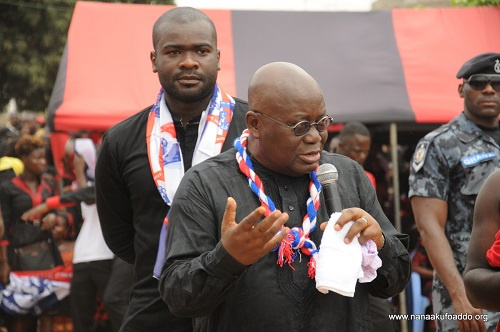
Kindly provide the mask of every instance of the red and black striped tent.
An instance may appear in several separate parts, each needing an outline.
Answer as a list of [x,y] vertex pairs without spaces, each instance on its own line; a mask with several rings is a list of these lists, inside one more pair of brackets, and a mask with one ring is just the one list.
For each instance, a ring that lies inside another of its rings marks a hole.
[[[246,99],[247,86],[252,74],[261,66],[272,61],[287,61],[299,65],[311,74],[322,87],[326,98],[328,113],[338,122],[357,120],[367,123],[445,123],[462,110],[462,100],[458,97],[456,73],[463,62],[481,52],[500,51],[500,7],[464,8],[395,9],[388,11],[355,12],[305,12],[269,11],[203,10],[213,20],[218,30],[218,46],[221,51],[221,68],[218,81],[224,89],[234,95]],[[77,2],[68,34],[68,39],[49,106],[49,127],[53,134],[84,130],[102,132],[114,124],[153,103],[160,86],[156,75],[152,72],[149,53],[152,49],[152,27],[155,21],[170,6],[85,2]]]
[[[245,99],[248,81],[255,70],[264,64],[274,61],[288,61],[299,65],[317,79],[324,91],[329,112],[337,121],[358,120],[365,122],[394,122],[442,123],[459,113],[463,105],[456,92],[458,80],[454,77],[462,63],[478,53],[490,51],[500,51],[500,7],[471,8],[395,9],[390,11],[352,12],[300,12],[205,10],[217,26],[222,69],[219,74],[219,83],[230,93]],[[77,2],[69,30],[67,47],[63,57],[49,108],[51,131],[102,130],[154,102],[159,86],[157,76],[152,71],[148,53],[152,50],[151,32],[153,23],[170,6],[83,2]]]

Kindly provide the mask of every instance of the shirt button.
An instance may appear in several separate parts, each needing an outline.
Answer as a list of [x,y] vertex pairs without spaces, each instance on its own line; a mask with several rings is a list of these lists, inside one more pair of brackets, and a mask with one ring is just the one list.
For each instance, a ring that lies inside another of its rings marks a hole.
[[239,276],[239,274],[235,273],[231,276],[235,279],[237,279]]
[[287,192],[289,188],[286,184],[284,187],[285,192],[286,190]]
[[292,211],[294,210],[294,206],[290,205],[289,204],[288,208],[291,212]]

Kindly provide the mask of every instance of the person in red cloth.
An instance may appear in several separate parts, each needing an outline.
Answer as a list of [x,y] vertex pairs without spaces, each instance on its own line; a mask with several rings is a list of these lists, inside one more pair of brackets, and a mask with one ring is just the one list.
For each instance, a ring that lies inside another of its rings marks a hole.
[[[6,286],[12,283],[10,279],[10,272],[14,271],[18,272],[25,271],[33,271],[48,270],[63,264],[61,257],[54,240],[51,232],[45,228],[45,224],[53,223],[66,217],[63,212],[51,213],[44,215],[39,215],[34,223],[25,223],[20,216],[27,210],[41,203],[54,194],[54,184],[41,177],[46,167],[46,161],[44,144],[42,139],[27,135],[20,138],[15,146],[15,151],[24,164],[24,171],[20,175],[8,180],[3,181],[0,185],[0,197],[2,218],[5,224],[5,233],[0,243],[1,258],[0,263],[0,281]],[[28,331],[34,319],[32,315],[14,311],[5,317],[10,331]],[[2,304],[6,303],[7,300],[4,293]]]
[[[474,307],[485,309],[494,312],[500,311],[500,208],[500,169],[497,169],[488,177],[480,191],[476,200],[474,213],[473,226],[470,242],[467,254],[467,261],[464,276],[464,281],[466,293],[469,300]],[[496,330],[500,332],[500,322]]]

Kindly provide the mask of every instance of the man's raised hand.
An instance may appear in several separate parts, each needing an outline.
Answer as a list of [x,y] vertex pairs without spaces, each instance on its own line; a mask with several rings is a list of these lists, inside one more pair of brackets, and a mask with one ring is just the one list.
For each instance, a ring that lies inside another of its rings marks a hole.
[[236,202],[232,197],[228,197],[227,203],[221,226],[221,242],[226,251],[235,259],[243,265],[251,265],[257,261],[279,245],[288,234],[290,230],[288,227],[281,228],[285,224],[289,217],[287,213],[283,213],[277,210],[273,212],[267,217],[258,222],[264,215],[265,211],[264,207],[259,207],[242,219],[240,223],[236,223]]

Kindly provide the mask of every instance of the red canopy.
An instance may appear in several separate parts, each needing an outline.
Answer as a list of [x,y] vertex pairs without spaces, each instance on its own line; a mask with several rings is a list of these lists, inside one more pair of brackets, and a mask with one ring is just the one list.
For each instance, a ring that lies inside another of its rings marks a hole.
[[[463,62],[481,52],[500,51],[500,7],[480,7],[474,8],[403,9],[388,11],[356,12],[298,12],[205,10],[215,23],[218,31],[218,46],[221,50],[221,68],[218,81],[225,90],[239,97],[246,98],[246,87],[253,72],[263,64],[274,61],[291,61],[302,67],[318,80],[324,91],[330,115],[339,121],[358,120],[369,123],[390,121],[428,123],[446,122],[462,110],[462,103],[456,91],[458,81],[454,76]],[[152,72],[149,53],[152,49],[151,31],[154,22],[170,6],[85,2],[77,2],[68,35],[68,42],[49,107],[50,131],[77,131],[81,129],[102,131],[154,102],[159,86],[157,75]]]
[[[157,18],[172,6],[138,5],[86,2],[77,2],[69,30],[67,46],[60,69],[49,108],[49,118],[52,131],[77,131],[81,129],[103,131],[112,125],[153,103],[160,87],[157,76],[152,70],[149,54],[152,49],[152,27]],[[228,75],[222,75],[218,79],[234,93],[234,76],[230,20],[228,11],[207,11],[219,30],[219,44],[226,49],[222,64]]]
[[[445,123],[462,110],[462,101],[458,95],[456,74],[462,63],[481,52],[500,51],[500,7],[479,7],[473,8],[397,9],[390,11],[354,12],[299,12],[203,10],[216,24],[221,55],[221,68],[218,78],[219,84],[231,94],[246,99],[247,86],[252,74],[262,65],[275,61],[288,61],[299,65],[315,77],[323,89],[329,114],[338,122],[356,120],[368,123],[392,122],[423,123]],[[157,76],[152,71],[149,54],[152,49],[152,27],[157,18],[171,6],[86,2],[77,2],[69,30],[67,47],[64,53],[49,106],[49,126],[52,133],[84,130],[101,132],[125,118],[152,104],[160,87]]]

